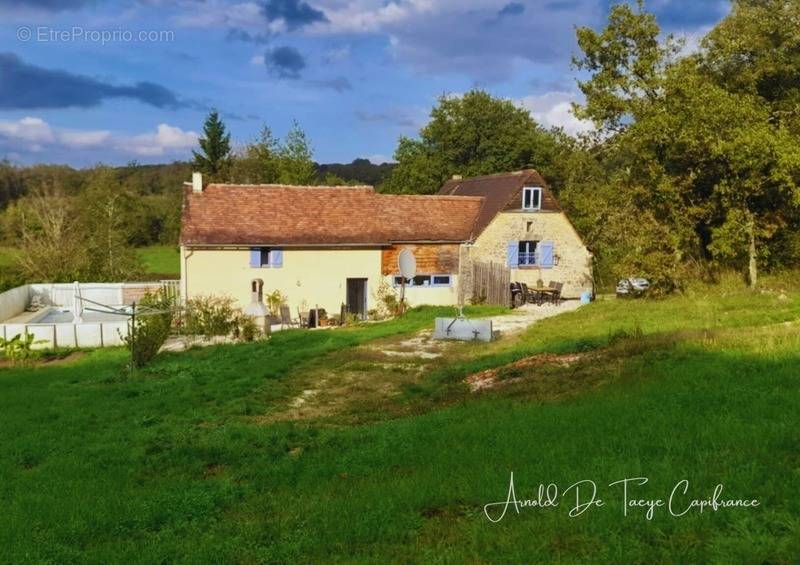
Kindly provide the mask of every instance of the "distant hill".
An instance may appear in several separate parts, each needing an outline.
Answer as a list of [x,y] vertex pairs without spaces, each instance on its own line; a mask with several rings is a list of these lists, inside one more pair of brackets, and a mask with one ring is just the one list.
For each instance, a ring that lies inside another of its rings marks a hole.
[[367,159],[360,158],[354,160],[348,164],[333,163],[329,164],[317,164],[317,170],[320,177],[328,173],[334,174],[346,181],[355,181],[366,184],[376,186],[386,179],[392,170],[397,165],[388,163],[378,164],[374,164]]

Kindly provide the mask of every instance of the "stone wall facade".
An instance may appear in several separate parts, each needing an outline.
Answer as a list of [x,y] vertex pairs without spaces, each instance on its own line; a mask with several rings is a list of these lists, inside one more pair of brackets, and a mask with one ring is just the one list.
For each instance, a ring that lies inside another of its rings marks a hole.
[[592,255],[585,246],[569,220],[563,212],[538,211],[534,212],[515,211],[499,213],[472,245],[463,246],[460,272],[462,280],[462,292],[467,302],[471,295],[469,283],[465,276],[473,261],[502,263],[508,265],[508,246],[510,241],[552,241],[554,255],[558,257],[557,265],[551,267],[521,266],[511,269],[511,282],[524,282],[530,286],[535,286],[540,279],[545,286],[554,281],[563,283],[562,296],[569,298],[578,298],[583,291],[593,291],[592,266]]

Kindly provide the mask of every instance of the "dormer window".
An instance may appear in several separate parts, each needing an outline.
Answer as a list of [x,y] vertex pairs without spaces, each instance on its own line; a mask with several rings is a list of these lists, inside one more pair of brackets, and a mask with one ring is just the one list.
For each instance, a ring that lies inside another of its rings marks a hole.
[[541,187],[524,187],[523,192],[522,209],[531,211],[540,210],[541,208],[541,199],[542,191]]

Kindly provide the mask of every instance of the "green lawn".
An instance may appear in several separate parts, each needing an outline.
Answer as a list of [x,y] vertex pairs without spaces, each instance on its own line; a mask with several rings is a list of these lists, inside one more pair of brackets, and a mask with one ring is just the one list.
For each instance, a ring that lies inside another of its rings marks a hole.
[[[534,326],[524,334],[485,345],[457,344],[416,372],[413,359],[389,361],[379,347],[396,346],[448,309],[415,309],[403,320],[333,331],[277,333],[269,342],[201,349],[160,356],[152,366],[128,378],[124,350],[95,350],[74,363],[0,370],[0,561],[5,562],[466,562],[796,562],[800,554],[800,382],[800,293],[754,293],[725,286],[659,301],[602,301]],[[664,499],[680,479],[690,480],[689,498],[707,498],[718,482],[725,485],[724,497],[758,499],[761,506],[673,516],[659,507],[649,522],[640,508],[623,515],[620,489],[607,483],[641,475],[651,479],[636,495]],[[534,499],[539,483],[557,483],[563,489],[582,478],[595,480],[606,505],[569,518],[570,496],[553,509],[513,509],[499,524],[487,521],[482,506],[505,499],[512,470],[518,498]],[[582,361],[516,370],[504,387],[471,394],[463,382],[466,375],[544,352],[586,354]],[[342,390],[347,402],[319,401],[320,411],[291,412],[315,380]],[[393,391],[375,384],[395,383]]]
[[171,277],[179,278],[180,274],[180,256],[179,247],[172,245],[156,245],[137,249],[137,253],[144,267],[145,272],[149,274],[164,275],[164,278]]

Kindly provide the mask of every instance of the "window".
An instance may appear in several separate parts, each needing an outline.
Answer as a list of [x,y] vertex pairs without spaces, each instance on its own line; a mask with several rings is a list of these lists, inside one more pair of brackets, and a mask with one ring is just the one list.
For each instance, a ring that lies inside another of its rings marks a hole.
[[522,208],[525,210],[541,210],[541,199],[542,189],[539,187],[525,187],[523,190],[523,197]]
[[536,252],[539,241],[519,241],[519,251],[518,264],[521,266],[527,266],[536,265]]
[[[417,287],[436,287],[451,286],[451,275],[418,275],[411,279],[406,279],[406,286]],[[402,285],[402,276],[396,274],[393,278],[393,282],[394,286],[398,287]]]
[[250,268],[278,268],[282,267],[283,259],[283,250],[279,248],[259,247],[250,249]]

